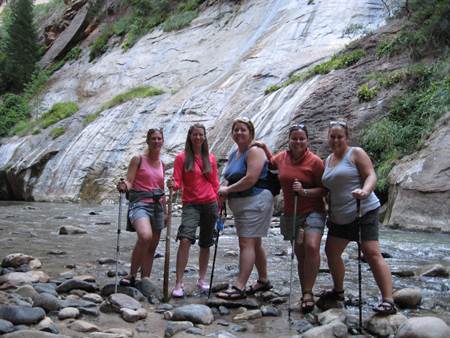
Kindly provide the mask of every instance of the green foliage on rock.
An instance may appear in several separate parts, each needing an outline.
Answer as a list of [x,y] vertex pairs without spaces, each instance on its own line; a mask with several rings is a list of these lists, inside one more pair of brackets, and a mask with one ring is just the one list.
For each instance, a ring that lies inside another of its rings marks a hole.
[[323,74],[327,74],[333,70],[342,69],[350,66],[356,63],[363,57],[366,55],[365,51],[362,49],[357,49],[350,52],[334,54],[331,59],[327,61],[320,64],[316,65],[311,69],[305,72],[298,74],[294,74],[290,76],[287,80],[279,84],[271,86],[265,89],[265,93],[266,95],[294,83],[304,81],[310,78],[315,75]]
[[65,128],[63,127],[56,127],[51,130],[49,134],[53,140],[57,138],[65,133]]
[[2,100],[0,102],[0,136],[6,136],[11,130],[18,121],[24,120],[30,118],[30,110],[27,102],[22,96],[10,93],[9,93],[2,96]]
[[450,110],[450,57],[447,58],[429,65],[423,64],[416,64],[403,71],[397,71],[396,79],[400,76],[401,80],[407,87],[407,92],[396,98],[391,104],[387,115],[374,123],[372,123],[364,130],[362,138],[362,145],[374,160],[378,178],[377,189],[380,194],[386,194],[388,187],[387,176],[398,159],[415,151],[419,148],[430,134],[437,120],[446,112]]
[[106,110],[123,103],[137,98],[141,98],[155,96],[163,94],[164,90],[157,88],[153,87],[139,86],[140,87],[135,87],[123,93],[117,95],[113,98],[101,106],[99,110],[96,113],[86,116],[85,121],[86,124],[91,122],[97,118],[102,111]]
[[64,119],[73,115],[79,109],[76,103],[72,102],[61,102],[59,103],[55,103],[50,110],[43,114],[37,122],[38,125],[44,129],[51,125],[52,125]]
[[405,26],[396,36],[391,39],[381,41],[377,47],[377,56],[380,58],[384,56],[391,56],[399,53],[408,50],[411,55],[417,59],[430,52],[430,50],[440,50],[448,48],[450,44],[450,2],[447,0],[430,0],[426,1],[420,0],[409,0],[407,3],[407,20]]
[[110,38],[114,32],[109,29],[105,29],[96,39],[92,45],[90,46],[89,61],[93,60],[97,57],[103,54],[107,51],[108,47],[107,43],[108,43],[109,38]]
[[380,89],[376,86],[369,87],[369,83],[365,83],[359,87],[357,92],[357,96],[360,102],[368,102],[372,100],[377,94],[379,90]]

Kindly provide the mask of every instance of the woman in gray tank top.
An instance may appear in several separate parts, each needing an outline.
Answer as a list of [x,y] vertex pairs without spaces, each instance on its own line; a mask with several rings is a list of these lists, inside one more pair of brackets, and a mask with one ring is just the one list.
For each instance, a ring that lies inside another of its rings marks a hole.
[[[328,141],[332,152],[325,161],[325,168],[322,178],[322,183],[329,191],[329,216],[328,225],[329,229],[325,248],[329,267],[333,280],[333,289],[322,294],[321,300],[328,299],[338,301],[344,301],[344,283],[345,267],[341,256],[349,242],[359,240],[359,231],[361,231],[361,249],[370,267],[382,295],[382,302],[374,307],[374,311],[383,314],[396,314],[392,293],[392,278],[389,268],[381,254],[378,238],[378,214],[380,203],[373,191],[376,185],[376,175],[371,160],[365,151],[358,147],[350,147],[348,143],[349,134],[346,122],[337,122],[331,122],[328,134]],[[361,211],[362,217],[358,225],[355,221],[357,215],[357,199],[360,200]]]

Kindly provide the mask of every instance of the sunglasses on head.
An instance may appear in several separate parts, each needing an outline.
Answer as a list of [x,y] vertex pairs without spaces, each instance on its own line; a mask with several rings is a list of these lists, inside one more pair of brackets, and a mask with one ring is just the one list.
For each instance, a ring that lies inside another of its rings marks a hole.
[[339,126],[340,126],[346,129],[347,127],[347,123],[342,121],[331,121],[330,123],[330,127]]
[[289,127],[289,132],[290,132],[301,129],[301,130],[306,131],[306,128],[305,124],[294,124]]

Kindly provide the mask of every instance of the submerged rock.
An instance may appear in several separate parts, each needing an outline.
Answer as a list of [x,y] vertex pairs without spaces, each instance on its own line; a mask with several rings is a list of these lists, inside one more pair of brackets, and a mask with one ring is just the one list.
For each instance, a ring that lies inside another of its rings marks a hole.
[[212,298],[208,300],[206,305],[210,307],[215,307],[224,306],[228,308],[238,308],[242,306],[243,307],[250,309],[258,309],[260,305],[255,299],[249,298],[244,299],[240,300],[228,300],[217,298]]
[[262,317],[262,313],[261,310],[257,309],[255,310],[248,310],[238,314],[237,315],[233,317],[233,321],[242,321],[255,319],[260,318]]
[[60,227],[58,233],[61,235],[71,235],[82,234],[86,234],[87,232],[87,230],[81,227],[67,225],[65,226]]
[[74,289],[78,289],[83,290],[89,292],[94,292],[99,288],[95,284],[75,279],[71,279],[64,282],[55,288],[58,293],[66,293]]
[[67,327],[68,327],[73,330],[79,332],[91,332],[100,331],[100,329],[95,325],[91,323],[81,320],[77,320],[68,324]]
[[420,289],[416,288],[405,288],[396,291],[393,293],[393,297],[395,304],[401,308],[408,308],[413,309],[417,308],[420,304],[422,300],[422,292]]
[[448,271],[443,265],[439,264],[435,264],[435,265],[428,269],[423,273],[420,275],[427,277],[441,277],[445,278],[449,277],[449,273]]
[[144,308],[140,308],[136,310],[129,309],[127,308],[122,308],[121,310],[120,308],[122,318],[126,321],[129,322],[135,322],[139,320],[144,319],[147,317],[147,312]]
[[3,338],[72,338],[69,336],[58,334],[54,334],[47,332],[40,331],[34,330],[19,330],[21,331],[17,331],[4,335]]

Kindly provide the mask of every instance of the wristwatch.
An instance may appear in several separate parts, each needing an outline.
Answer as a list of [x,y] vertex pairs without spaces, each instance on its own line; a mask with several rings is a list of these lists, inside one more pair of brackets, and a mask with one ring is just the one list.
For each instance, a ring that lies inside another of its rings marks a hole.
[[304,191],[304,197],[307,197],[308,195],[308,190],[306,189],[302,190]]

